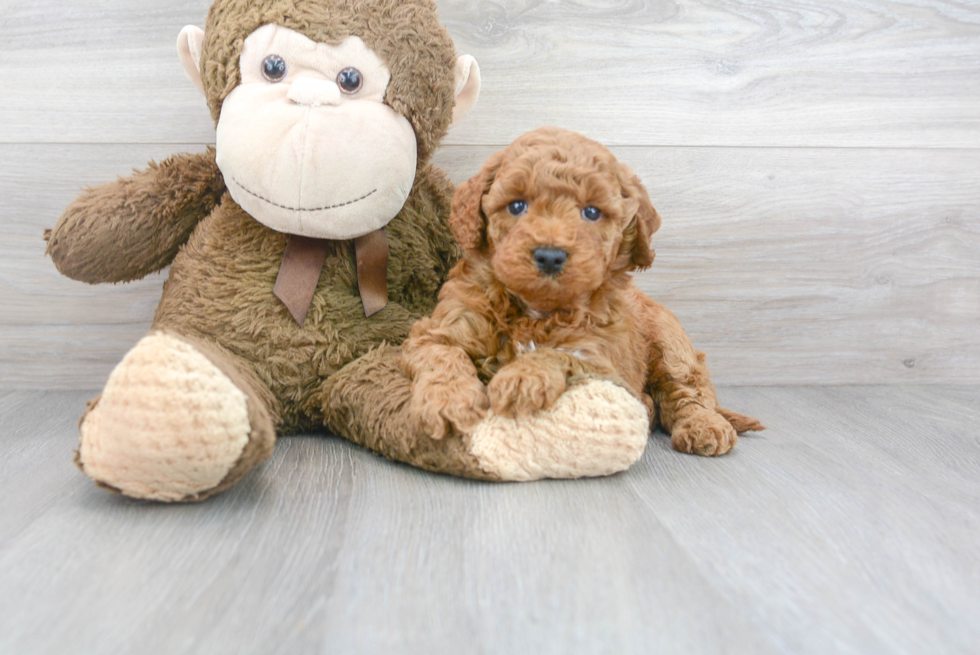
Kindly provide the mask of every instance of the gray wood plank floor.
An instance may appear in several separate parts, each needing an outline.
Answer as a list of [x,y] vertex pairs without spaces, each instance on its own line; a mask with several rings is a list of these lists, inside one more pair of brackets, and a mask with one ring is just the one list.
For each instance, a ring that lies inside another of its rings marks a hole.
[[314,436],[283,438],[273,459],[231,491],[199,506],[167,506],[132,501],[97,490],[69,462],[87,391],[1,392],[0,402],[0,653],[555,653],[977,653],[980,649],[980,445],[974,425],[980,413],[980,387],[886,387],[722,388],[722,403],[762,418],[771,430],[743,439],[733,455],[715,461],[675,454],[663,434],[654,434],[643,460],[626,474],[598,480],[492,485],[436,476],[391,463],[337,439]]

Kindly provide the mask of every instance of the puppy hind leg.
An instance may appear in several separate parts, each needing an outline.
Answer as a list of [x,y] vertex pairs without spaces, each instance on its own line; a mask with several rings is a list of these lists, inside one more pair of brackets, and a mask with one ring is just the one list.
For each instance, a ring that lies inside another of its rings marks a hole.
[[723,455],[733,449],[738,440],[736,429],[718,409],[717,399],[703,353],[696,351],[677,319],[666,309],[648,300],[646,318],[648,334],[652,337],[649,389],[658,407],[660,422],[671,435],[672,445],[677,451],[707,456]]
[[676,375],[660,380],[654,390],[654,397],[660,410],[659,416],[662,425],[670,433],[673,447],[677,451],[707,456],[723,455],[733,449],[738,440],[736,430],[714,407],[714,391],[705,385],[705,379],[696,374],[689,377]]

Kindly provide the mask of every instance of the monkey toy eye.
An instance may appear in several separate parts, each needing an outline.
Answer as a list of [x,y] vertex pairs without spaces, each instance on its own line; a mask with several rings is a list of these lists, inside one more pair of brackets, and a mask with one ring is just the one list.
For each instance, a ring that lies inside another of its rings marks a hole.
[[285,78],[287,71],[286,61],[277,55],[269,55],[263,62],[263,75],[269,81],[274,83],[279,82]]
[[597,208],[593,206],[588,206],[583,209],[581,213],[583,218],[591,222],[595,222],[602,218],[602,212]]
[[337,84],[342,91],[346,94],[354,94],[363,86],[363,80],[361,74],[357,69],[349,67],[341,71],[337,78]]
[[526,212],[528,208],[527,203],[523,200],[518,200],[511,202],[508,206],[508,210],[511,215],[517,217],[522,215]]

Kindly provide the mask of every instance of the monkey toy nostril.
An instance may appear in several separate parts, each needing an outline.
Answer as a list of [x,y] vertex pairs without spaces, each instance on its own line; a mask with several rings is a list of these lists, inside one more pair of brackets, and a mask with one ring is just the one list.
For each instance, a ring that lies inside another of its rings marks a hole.
[[534,250],[533,257],[540,271],[545,274],[552,275],[559,273],[563,267],[567,260],[567,253],[564,249],[543,247]]

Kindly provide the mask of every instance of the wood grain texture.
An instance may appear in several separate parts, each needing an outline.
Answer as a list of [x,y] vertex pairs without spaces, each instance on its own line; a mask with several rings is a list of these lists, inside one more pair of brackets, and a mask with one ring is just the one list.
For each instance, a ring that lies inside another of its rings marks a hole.
[[[461,51],[477,55],[486,83],[481,101],[462,126],[450,134],[438,160],[458,182],[473,174],[487,155],[524,131],[548,123],[570,127],[611,145],[646,181],[666,222],[656,241],[659,261],[639,279],[644,290],[677,313],[698,346],[708,352],[716,381],[743,384],[980,382],[980,82],[980,6],[943,0],[789,2],[545,2],[535,0],[477,3],[442,0],[439,9]],[[184,23],[203,24],[208,0],[98,0],[69,8],[54,0],[7,2],[0,18],[0,52],[7,73],[0,77],[0,351],[0,389],[99,387],[113,366],[148,328],[164,277],[113,287],[88,287],[58,277],[39,238],[84,184],[97,184],[175,152],[198,150],[215,139],[210,117],[176,61],[173,40]]]
[[[980,382],[980,189],[980,157],[970,150],[615,148],[616,156],[633,167],[646,184],[665,223],[653,242],[659,254],[652,270],[638,275],[639,286],[678,315],[698,347],[706,351],[716,380],[729,384]],[[196,146],[110,146],[0,145],[0,194],[7,206],[7,217],[0,229],[0,353],[0,388],[93,388],[101,385],[114,365],[148,328],[161,292],[162,274],[131,285],[89,286],[62,278],[43,253],[42,229],[52,226],[81,183],[104,181],[155,158]],[[446,147],[436,159],[458,183],[475,173],[493,147]]]
[[[625,2],[546,2],[542,0],[467,1],[440,0],[440,12],[461,51],[478,57],[486,83],[480,104],[448,143],[498,145],[542,124],[560,124],[617,145],[711,145],[931,147],[980,147],[980,5],[949,0],[871,0],[696,1],[632,0]],[[185,24],[203,25],[209,0],[96,0],[67,8],[62,0],[7,1],[0,22],[0,58],[6,65],[0,84],[0,142],[143,143],[209,142],[214,129],[200,97],[185,78],[175,56],[175,37]]]
[[0,653],[378,653],[792,653],[971,654],[979,643],[980,561],[975,539],[980,532],[980,448],[974,425],[980,412],[980,387],[722,388],[722,403],[762,417],[771,430],[742,440],[732,455],[712,460],[671,452],[666,435],[654,434],[643,460],[625,474],[603,479],[522,484],[484,484],[437,476],[389,462],[335,438],[307,436],[282,439],[272,460],[225,494],[200,505],[164,506],[124,499],[98,490],[69,463],[77,432],[73,424],[90,392],[0,393],[0,493],[6,500],[0,511]]
[[[980,644],[980,629],[975,608],[980,606],[980,560],[975,547],[980,530],[980,446],[974,428],[980,413],[980,388],[870,387],[736,389],[722,390],[723,403],[762,417],[772,430],[740,440],[739,464],[672,458],[666,438],[655,441],[661,453],[648,453],[630,483],[678,540],[697,550],[696,559],[729,602],[745,609],[754,625],[773,636],[772,644],[787,653],[970,653]],[[807,625],[803,632],[788,627]]]

